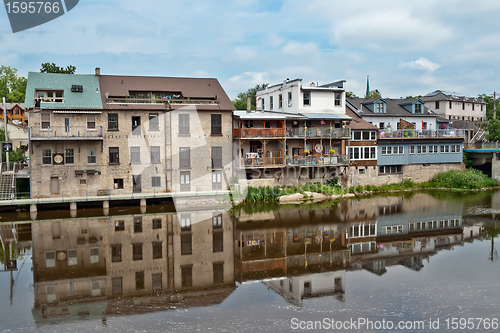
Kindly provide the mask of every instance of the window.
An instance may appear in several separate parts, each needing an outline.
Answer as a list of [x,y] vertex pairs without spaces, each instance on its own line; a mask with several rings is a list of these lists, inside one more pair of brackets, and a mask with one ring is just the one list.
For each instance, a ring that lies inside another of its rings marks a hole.
[[190,147],[179,147],[179,167],[182,168],[190,168]]
[[91,281],[91,295],[94,296],[101,296],[101,294],[100,281]]
[[132,164],[139,164],[141,163],[140,152],[140,147],[130,147],[130,160]]
[[417,146],[417,154],[426,154],[427,152],[427,146]]
[[153,259],[161,259],[162,257],[162,242],[153,242],[152,245]]
[[376,103],[375,112],[376,113],[384,113],[384,104],[382,103]]
[[153,291],[158,291],[162,289],[162,273],[154,273],[156,274],[152,274],[152,285]]
[[292,92],[288,92],[288,107],[291,107],[292,105]]
[[213,263],[213,283],[216,284],[220,284],[224,283],[224,263]]
[[99,249],[97,248],[91,248],[90,251],[90,262],[91,264],[95,263],[99,263]]
[[55,252],[53,251],[51,252],[47,252],[45,253],[46,259],[46,267],[54,267],[55,265]]
[[400,165],[394,165],[390,166],[379,166],[379,174],[394,174],[401,173],[402,171],[402,166]]
[[68,266],[77,265],[77,250],[68,250]]
[[68,164],[73,164],[74,162],[74,149],[65,149],[65,163]]
[[190,231],[191,229],[191,215],[189,214],[182,214],[181,216],[180,214],[180,219],[181,231]]
[[124,187],[123,183],[123,179],[114,179],[114,189],[123,189]]
[[91,115],[87,115],[87,129],[91,130],[95,130],[96,129],[96,125],[95,114],[89,114]]
[[449,101],[449,109],[452,109],[452,103],[453,102]]
[[122,294],[122,278],[120,277],[116,278],[112,278],[112,293],[113,295],[117,295]]
[[440,107],[439,102],[440,101],[436,101],[435,104],[435,109],[439,109],[439,105]]
[[137,261],[142,260],[142,244],[134,244],[132,245],[133,255],[133,261]]
[[414,113],[417,114],[422,114],[422,104],[418,103],[417,103],[415,104],[414,105]]
[[376,234],[376,224],[372,223],[368,224],[364,224],[354,225],[350,227],[349,234],[349,238],[358,237],[362,237],[375,236]]
[[153,218],[152,221],[152,229],[161,229],[162,227],[162,219],[160,218]]
[[141,123],[140,116],[132,116],[132,134],[135,135],[140,135],[141,133]]
[[222,115],[220,114],[212,114],[211,117],[211,135],[222,135]]
[[190,133],[190,127],[189,114],[179,114],[179,134],[182,135],[189,135]]
[[461,148],[460,145],[451,145],[451,153],[459,153],[461,152]]
[[415,154],[415,146],[409,146],[409,154]]
[[310,92],[304,92],[303,95],[303,105],[305,106],[309,106],[311,105]]
[[465,110],[465,102],[462,102],[462,110]]
[[279,108],[282,108],[283,104],[283,101],[282,94],[279,94]]
[[212,190],[222,190],[222,171],[220,170],[213,170],[212,173]]
[[219,214],[212,217],[212,223],[213,229],[221,229],[222,227],[222,214]]
[[150,131],[154,131],[159,130],[159,122],[158,113],[150,113],[149,116],[149,129]]
[[115,223],[115,231],[124,231],[125,229],[125,224],[124,220],[116,220]]
[[376,133],[375,131],[371,131],[370,134],[370,140],[376,140]]
[[143,290],[145,287],[144,275],[144,271],[137,271],[139,272],[135,272],[135,278],[136,286],[136,290]]
[[152,187],[161,187],[161,177],[153,177],[151,178],[152,180]]
[[119,148],[117,147],[109,147],[109,164],[119,164]]
[[52,158],[51,149],[43,149],[42,152],[42,164],[51,164],[52,162]]
[[161,163],[160,162],[160,146],[151,146],[150,155],[151,153],[151,164]]
[[245,120],[244,123],[244,127],[247,128],[253,128],[254,126],[253,120]]
[[42,113],[41,116],[41,128],[44,129],[49,129],[51,124],[51,117],[50,113]]
[[449,153],[450,151],[450,147],[447,145],[441,145],[440,148],[441,153]]
[[63,103],[64,101],[63,95],[63,91],[57,90],[52,90],[48,91],[36,91],[36,104],[41,103],[39,102]]
[[111,246],[112,258],[112,262],[121,262],[122,260],[122,252],[121,245],[113,245]]
[[108,114],[108,131],[116,131],[119,129],[118,126],[118,114],[116,113],[111,113],[113,114]]
[[134,233],[142,233],[142,217],[140,216],[136,216],[133,218],[134,224]]
[[183,191],[190,191],[190,172],[188,171],[181,171],[180,174],[180,190]]
[[342,103],[342,94],[340,93],[335,93],[334,96],[334,105],[336,106],[340,106],[342,105],[341,101]]
[[270,96],[270,110],[273,110],[274,106],[273,100],[273,96]]
[[181,279],[182,287],[184,288],[193,286],[192,285],[192,266],[182,266],[181,269]]
[[361,131],[353,131],[352,134],[353,140],[360,140],[362,139],[362,135]]
[[384,122],[380,122],[379,124],[379,128],[380,130],[384,130],[384,126],[385,126]]
[[222,147],[211,147],[212,163],[212,168],[222,168]]
[[433,145],[429,146],[429,153],[433,154],[434,153],[438,153],[438,146],[436,145]]
[[192,234],[182,234],[181,237],[181,255],[191,255],[192,253]]
[[87,149],[87,163],[90,164],[95,164],[96,162],[96,149],[94,148],[89,148],[91,149]]
[[403,233],[403,225],[393,225],[391,226],[382,226],[381,233],[384,234],[388,234]]

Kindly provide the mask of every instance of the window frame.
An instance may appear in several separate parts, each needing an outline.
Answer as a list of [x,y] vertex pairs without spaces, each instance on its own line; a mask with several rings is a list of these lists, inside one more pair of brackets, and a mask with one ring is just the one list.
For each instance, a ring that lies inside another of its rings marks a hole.
[[[108,116],[108,131],[118,131],[119,129],[119,118],[118,113],[109,113]],[[116,120],[111,118],[113,118],[116,117]]]
[[148,117],[149,131],[159,131],[159,114],[157,113],[149,113]]
[[108,154],[109,161],[108,159],[109,165],[118,165],[120,164],[119,157],[119,147],[109,147],[109,156]]
[[211,114],[211,136],[221,136],[223,135],[222,130],[222,114]]

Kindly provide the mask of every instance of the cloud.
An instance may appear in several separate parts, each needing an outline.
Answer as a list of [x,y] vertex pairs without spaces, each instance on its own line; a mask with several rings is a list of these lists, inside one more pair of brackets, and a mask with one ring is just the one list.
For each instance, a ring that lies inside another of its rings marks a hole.
[[295,41],[293,41],[288,43],[282,48],[283,53],[290,55],[296,55],[313,54],[319,51],[317,46],[315,43],[311,42],[303,43]]
[[411,69],[427,70],[428,71],[432,72],[441,67],[441,65],[436,63],[434,63],[429,60],[425,58],[422,57],[417,60],[408,62],[400,62],[399,65],[401,67],[407,67]]

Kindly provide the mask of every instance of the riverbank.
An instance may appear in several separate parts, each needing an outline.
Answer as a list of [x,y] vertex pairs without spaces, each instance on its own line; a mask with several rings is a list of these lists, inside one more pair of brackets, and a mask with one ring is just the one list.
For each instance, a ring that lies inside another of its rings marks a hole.
[[499,189],[499,181],[489,178],[480,171],[473,169],[468,169],[464,170],[453,170],[437,174],[429,182],[419,183],[415,183],[410,179],[404,179],[401,183],[387,184],[382,186],[362,185],[353,186],[347,189],[338,186],[336,181],[331,182],[328,186],[320,183],[308,183],[301,186],[248,187],[243,201],[249,203],[263,201],[273,201],[281,203],[301,203],[311,201],[335,200],[348,197],[369,195],[380,193],[392,193],[422,190],[441,190],[461,192],[466,191],[479,191],[493,189]]

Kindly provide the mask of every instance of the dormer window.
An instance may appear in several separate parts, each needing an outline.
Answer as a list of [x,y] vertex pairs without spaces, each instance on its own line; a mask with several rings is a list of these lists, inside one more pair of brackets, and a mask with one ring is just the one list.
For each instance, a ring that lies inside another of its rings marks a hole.
[[35,104],[42,102],[50,102],[63,103],[64,101],[63,91],[61,90],[37,90],[36,93],[35,100],[37,103]]
[[384,105],[385,107],[384,103],[376,103],[375,106],[375,113],[385,113],[385,112]]
[[423,112],[422,108],[422,104],[418,103],[417,103],[415,104],[414,105],[414,113],[417,114],[422,114]]

